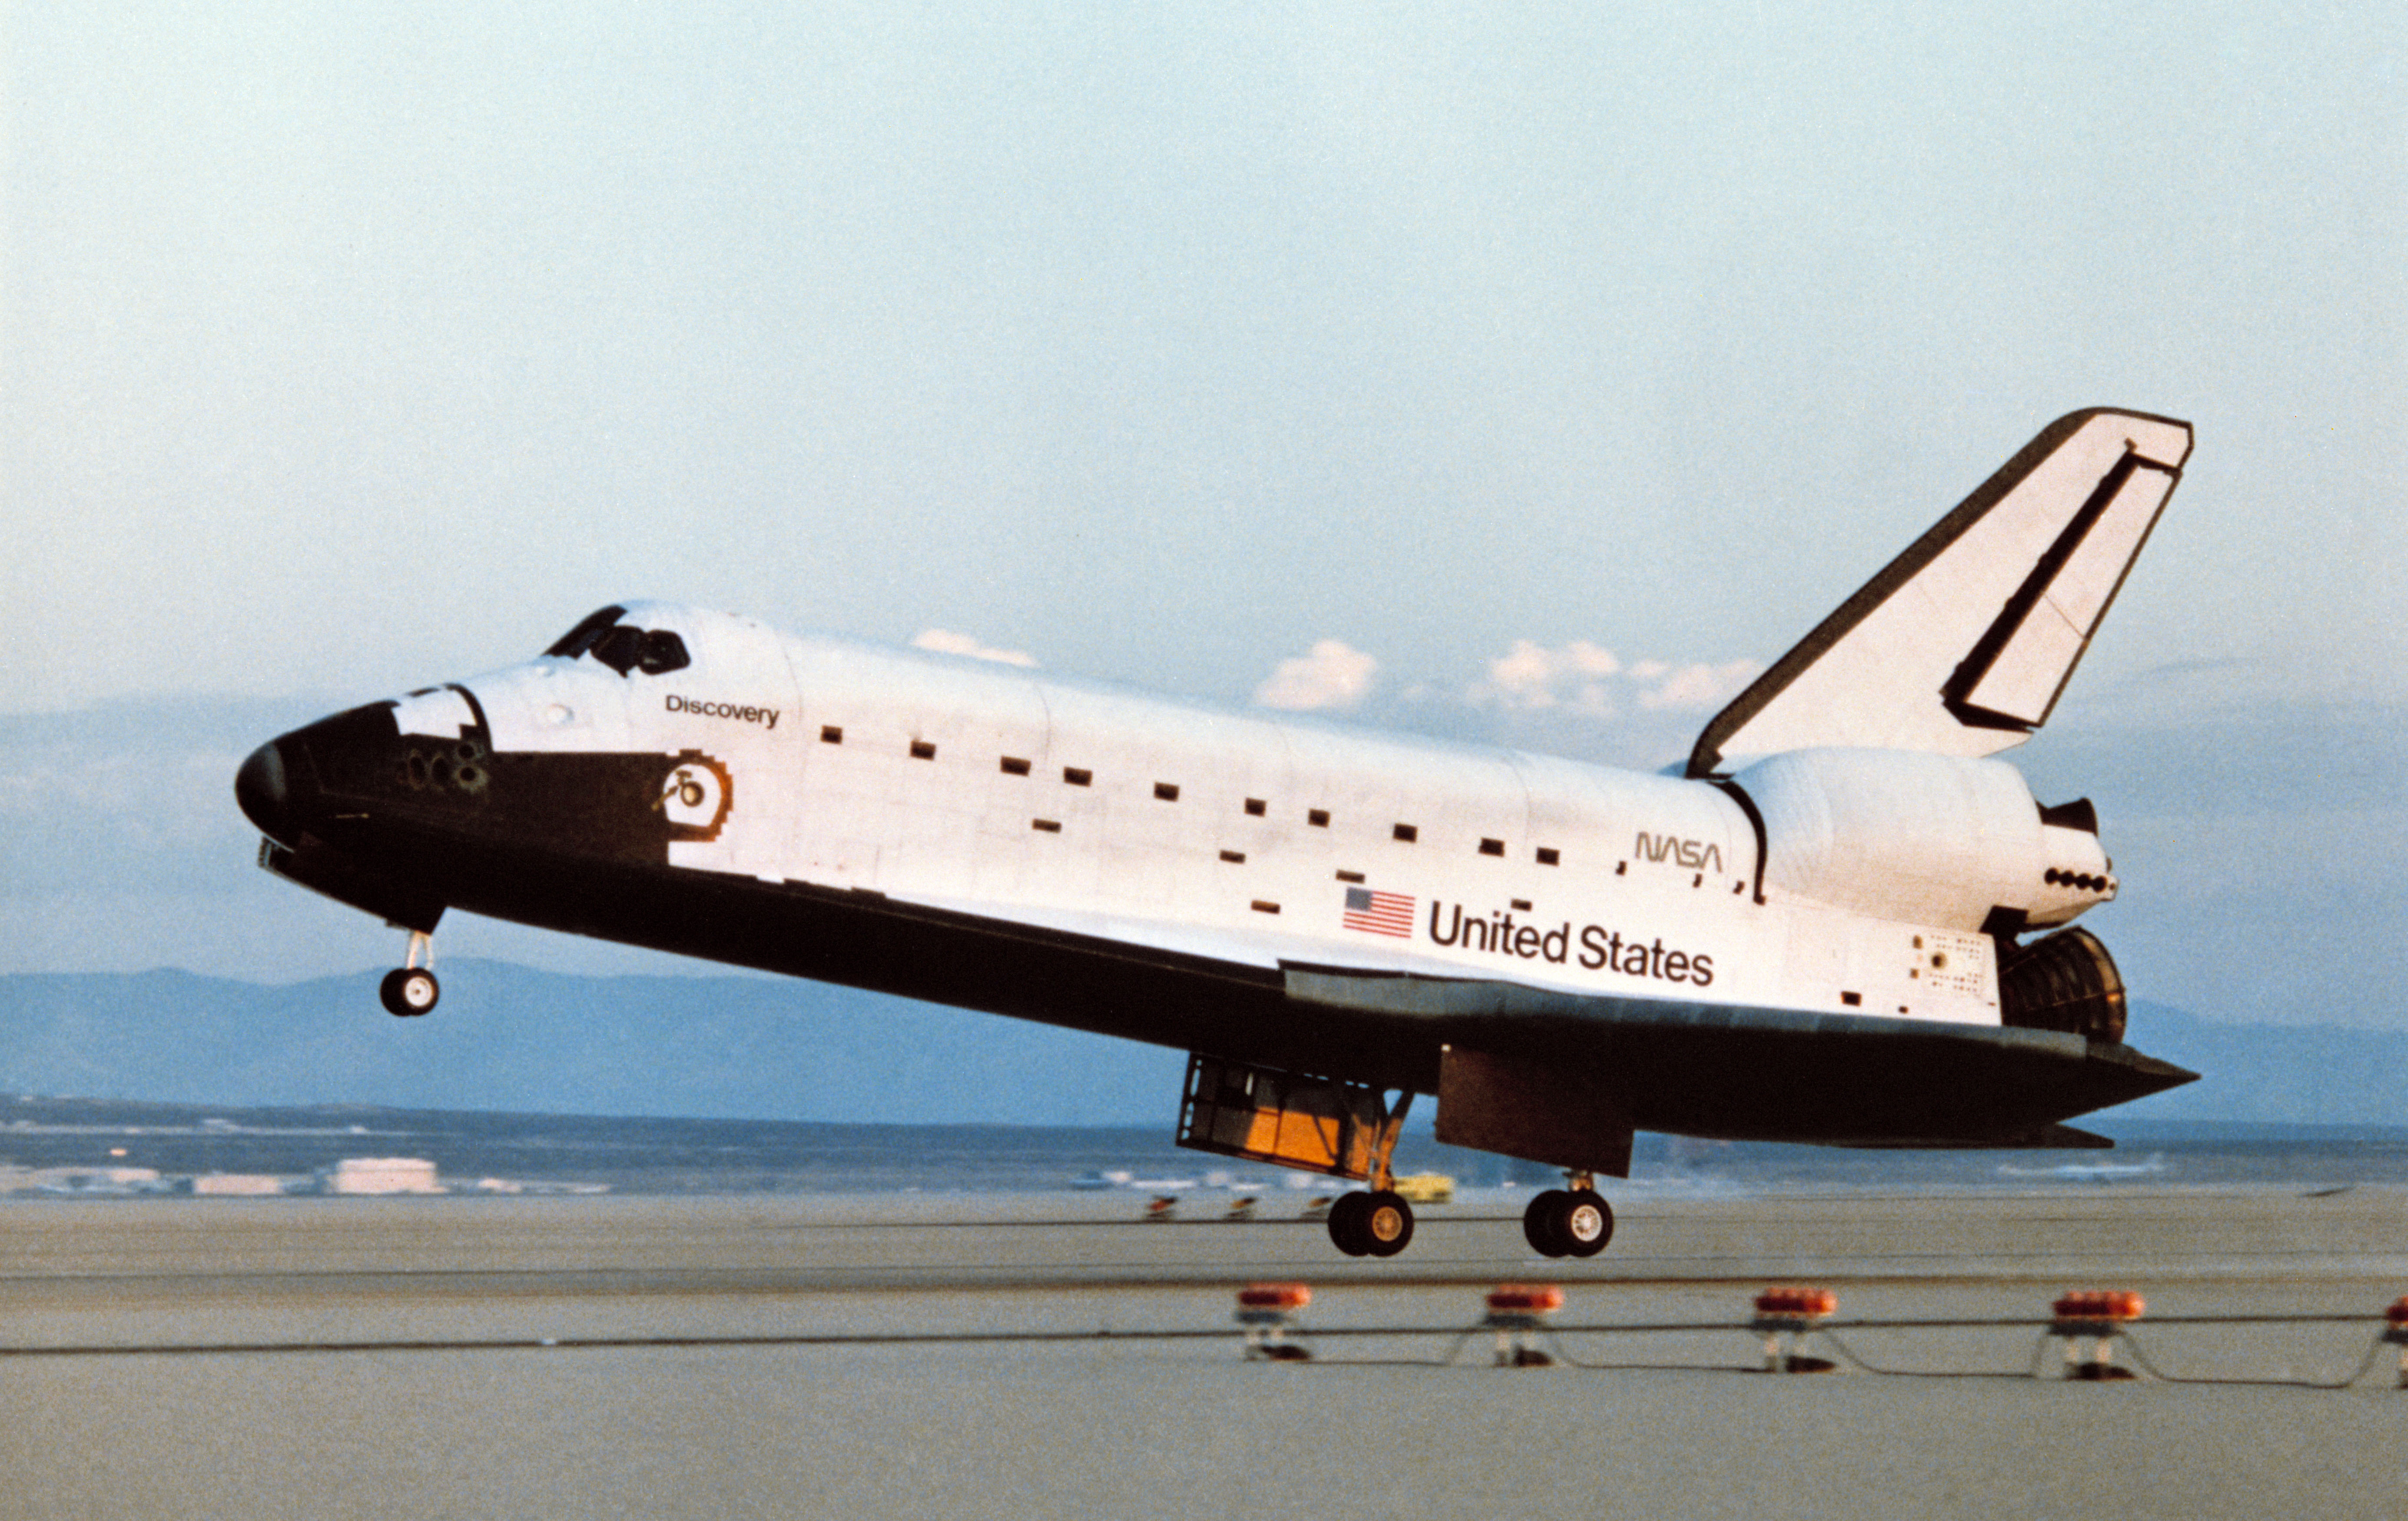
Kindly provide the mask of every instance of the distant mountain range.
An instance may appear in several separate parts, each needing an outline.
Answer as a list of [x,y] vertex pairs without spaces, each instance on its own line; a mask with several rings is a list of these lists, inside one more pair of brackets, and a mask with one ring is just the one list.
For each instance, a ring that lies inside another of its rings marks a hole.
[[[18,1093],[230,1105],[371,1104],[407,1108],[872,1123],[1163,1126],[1175,1123],[1183,1053],[810,983],[747,976],[577,976],[463,958],[443,962],[444,1002],[426,1019],[395,1020],[379,1008],[374,972],[272,986],[174,972],[0,975],[0,1088]],[[2124,1118],[2333,1125],[2408,1124],[2408,1034],[2324,1026],[2247,1026],[2213,1023],[2168,1007],[2137,1004],[2130,1035],[2140,1048],[2203,1073],[2204,1081],[2114,1112]]]

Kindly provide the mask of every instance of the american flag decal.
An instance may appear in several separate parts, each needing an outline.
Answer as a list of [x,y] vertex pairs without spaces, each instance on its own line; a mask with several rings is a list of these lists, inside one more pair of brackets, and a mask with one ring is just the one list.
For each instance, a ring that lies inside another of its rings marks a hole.
[[1346,893],[1342,924],[1349,929],[1409,939],[1412,931],[1415,899],[1411,896],[1350,887]]

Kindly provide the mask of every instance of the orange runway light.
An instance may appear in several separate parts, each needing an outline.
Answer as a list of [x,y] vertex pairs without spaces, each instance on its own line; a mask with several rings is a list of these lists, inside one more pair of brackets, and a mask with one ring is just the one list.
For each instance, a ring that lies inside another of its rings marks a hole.
[[1497,1332],[1496,1363],[1501,1367],[1540,1367],[1552,1365],[1554,1358],[1535,1345],[1536,1336],[1546,1328],[1546,1316],[1562,1308],[1565,1299],[1562,1289],[1555,1284],[1511,1284],[1498,1285],[1485,1296],[1486,1313],[1482,1324]]
[[1299,1361],[1311,1358],[1309,1350],[1284,1339],[1297,1327],[1297,1313],[1312,1301],[1311,1286],[1298,1283],[1251,1284],[1238,1291],[1235,1319],[1244,1329],[1244,1356],[1250,1360]]
[[[2114,1381],[2133,1378],[2131,1371],[2115,1366],[2112,1360],[2112,1344],[2126,1325],[2143,1316],[2146,1302],[2140,1293],[2123,1290],[2078,1290],[2063,1294],[2053,1303],[2051,1334],[2065,1341],[2065,1378],[2085,1381]],[[2088,1342],[2086,1357],[2083,1345]]]
[[2385,1328],[2382,1334],[2382,1341],[2400,1346],[2399,1386],[2408,1390],[2408,1296],[2404,1296],[2388,1306],[2385,1313]]
[[1824,1287],[1780,1285],[1769,1287],[1755,1298],[1752,1328],[1762,1337],[1766,1372],[1833,1371],[1835,1365],[1828,1359],[1800,1356],[1797,1346],[1825,1318],[1835,1313],[1839,1302],[1835,1292]]

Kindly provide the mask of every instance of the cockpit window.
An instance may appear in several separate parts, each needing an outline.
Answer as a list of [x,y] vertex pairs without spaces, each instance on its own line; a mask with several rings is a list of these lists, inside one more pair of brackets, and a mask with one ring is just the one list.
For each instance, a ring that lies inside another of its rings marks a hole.
[[625,614],[623,607],[613,605],[599,610],[581,621],[545,652],[547,656],[574,659],[584,653]]
[[638,662],[638,668],[651,675],[659,675],[685,667],[691,663],[689,654],[680,635],[671,630],[652,630],[646,633]]
[[588,653],[624,677],[637,668],[651,676],[687,667],[692,660],[681,637],[671,630],[648,630],[618,623],[626,610],[613,605],[590,615],[547,651],[547,656],[574,659]]

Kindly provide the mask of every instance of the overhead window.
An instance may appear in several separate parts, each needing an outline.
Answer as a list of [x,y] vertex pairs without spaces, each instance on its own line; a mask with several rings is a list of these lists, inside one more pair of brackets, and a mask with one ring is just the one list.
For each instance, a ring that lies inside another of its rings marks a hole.
[[1032,829],[1041,832],[1060,833],[1062,826],[1060,822],[1039,818],[1032,820]]
[[1399,823],[1393,825],[1392,836],[1394,839],[1403,842],[1416,842],[1418,835],[1417,826],[1410,824]]
[[1002,773],[1019,776],[1028,776],[1031,770],[1031,763],[1028,759],[1008,756],[1000,758],[1000,769]]
[[1326,827],[1330,822],[1330,813],[1325,810],[1315,809],[1308,811],[1308,824],[1312,826]]
[[1484,838],[1480,842],[1479,851],[1483,855],[1502,856],[1505,853],[1505,846],[1503,840]]
[[1175,784],[1157,782],[1154,787],[1154,796],[1159,800],[1173,802],[1178,800],[1181,789]]
[[1065,783],[1082,787],[1091,785],[1093,778],[1092,771],[1084,768],[1066,767],[1063,771],[1063,779]]
[[822,742],[831,744],[841,744],[843,737],[843,729],[838,725],[823,725],[820,736]]
[[910,743],[910,753],[912,758],[924,760],[933,760],[937,753],[937,746],[932,742],[915,739]]
[[1244,811],[1248,815],[1259,817],[1267,813],[1267,803],[1264,799],[1249,797],[1244,800]]
[[1536,860],[1540,865],[1555,866],[1559,864],[1559,853],[1555,848],[1541,847],[1536,850]]

